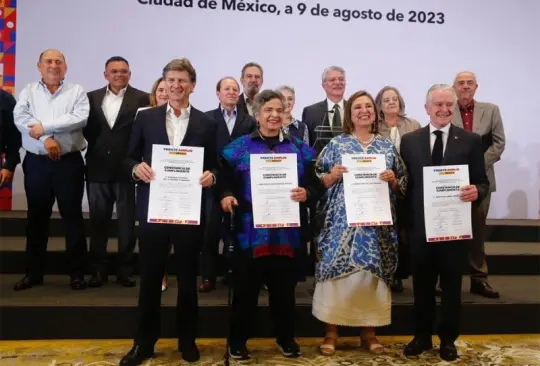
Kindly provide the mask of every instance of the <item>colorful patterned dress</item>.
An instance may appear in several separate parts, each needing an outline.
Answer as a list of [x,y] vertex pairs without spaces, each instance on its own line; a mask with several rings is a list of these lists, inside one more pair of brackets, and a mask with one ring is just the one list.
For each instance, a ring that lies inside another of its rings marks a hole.
[[[348,228],[342,180],[329,188],[326,197],[330,198],[324,227],[317,238],[316,287],[313,302],[313,313],[316,318],[330,324],[349,326],[383,326],[391,323],[391,294],[390,287],[397,264],[398,243],[395,225]],[[387,169],[393,170],[398,178],[401,195],[405,192],[407,181],[406,169],[391,141],[378,134],[368,147],[364,148],[352,134],[342,134],[332,139],[321,153],[316,163],[316,171],[321,177],[329,173],[334,166],[342,164],[342,155],[363,153],[372,154],[385,154]],[[395,209],[396,196],[391,190],[390,199],[394,224],[396,222]]]

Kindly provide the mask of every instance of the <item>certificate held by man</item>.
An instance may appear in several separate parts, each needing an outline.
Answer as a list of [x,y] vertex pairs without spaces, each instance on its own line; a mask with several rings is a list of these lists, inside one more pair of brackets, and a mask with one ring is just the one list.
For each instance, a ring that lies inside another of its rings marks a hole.
[[203,172],[204,147],[189,147],[153,144],[152,153],[152,168],[155,173],[155,177],[150,183],[148,215],[148,223],[155,223],[189,225],[200,225],[201,215],[202,186],[199,180]]
[[377,226],[392,225],[393,223],[390,201],[390,193],[388,183],[380,179],[380,174],[387,169],[386,164],[386,159],[384,154],[344,154],[342,157],[342,165],[347,168],[347,172],[343,174],[344,194],[347,222],[349,227],[368,226]]
[[434,242],[472,239],[471,211],[471,203],[460,200],[460,189],[465,186],[469,185],[469,172],[468,165],[455,165],[453,166],[432,166],[423,168],[424,182],[424,211],[426,235],[427,242]]
[[297,154],[250,154],[251,189],[252,203],[255,228],[267,228],[300,227],[300,218],[299,203],[292,200],[291,195],[291,191],[298,186]]

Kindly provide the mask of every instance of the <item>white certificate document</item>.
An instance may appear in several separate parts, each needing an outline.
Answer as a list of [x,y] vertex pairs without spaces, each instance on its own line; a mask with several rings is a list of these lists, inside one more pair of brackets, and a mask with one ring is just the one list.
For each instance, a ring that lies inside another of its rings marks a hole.
[[252,204],[255,228],[267,228],[300,227],[300,222],[299,203],[292,200],[292,189],[298,187],[298,179],[297,158],[297,154],[250,154],[251,189]]
[[471,212],[471,203],[461,201],[459,197],[460,188],[469,184],[469,172],[468,165],[456,165],[452,166],[432,166],[423,168],[424,204],[424,212],[426,235],[427,242],[434,242],[471,239],[472,235]]
[[385,155],[383,154],[344,154],[342,157],[342,165],[348,169],[347,173],[343,173],[344,195],[348,227],[393,225],[393,221],[391,212],[389,184],[379,178],[380,173],[387,169]]
[[155,173],[155,178],[150,182],[148,217],[148,223],[155,223],[189,225],[200,225],[200,220],[202,192],[202,187],[199,181],[203,173],[204,147],[188,147],[154,144],[152,151],[152,168]]

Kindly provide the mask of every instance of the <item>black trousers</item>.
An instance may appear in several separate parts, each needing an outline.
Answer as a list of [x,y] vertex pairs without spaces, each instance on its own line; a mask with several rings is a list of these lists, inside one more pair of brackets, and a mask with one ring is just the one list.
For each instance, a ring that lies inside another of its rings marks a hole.
[[255,259],[245,257],[235,256],[232,261],[233,293],[232,312],[230,330],[230,344],[245,344],[252,334],[252,325],[257,323],[255,318],[258,301],[258,297],[262,284],[266,284],[268,290],[270,310],[276,327],[276,340],[291,340],[294,336],[294,325],[295,291],[298,276],[297,259],[283,256],[268,256]]
[[436,304],[435,289],[438,276],[442,290],[440,323],[437,327],[436,332],[442,341],[454,342],[458,338],[460,331],[461,298],[462,276],[467,256],[467,241],[449,241],[451,242],[428,243],[413,243],[411,252],[414,300],[414,309],[413,313],[415,326],[414,335],[418,337],[432,337],[436,316]]
[[161,282],[165,272],[166,263],[169,256],[171,242],[174,247],[175,268],[177,276],[178,290],[177,295],[176,320],[179,340],[186,343],[194,341],[196,336],[198,305],[197,276],[198,258],[202,236],[201,228],[197,226],[158,224],[151,224],[141,221],[139,229],[140,287],[138,306],[139,316],[135,343],[146,348],[153,348],[159,337],[160,333]]
[[114,203],[116,203],[118,222],[118,245],[117,274],[120,276],[130,276],[133,272],[133,253],[136,243],[136,237],[134,228],[135,224],[135,186],[132,182],[112,183],[88,182],[87,187],[89,207],[90,211],[91,229],[90,251],[91,257],[91,267],[93,272],[102,272],[107,273],[107,251],[108,233],[112,215]]
[[222,236],[222,227],[223,213],[212,188],[212,189],[206,189],[203,191],[206,196],[204,202],[205,206],[204,229],[204,236],[201,254],[201,274],[203,279],[215,282],[217,277],[217,271],[219,263],[219,242]]
[[45,156],[37,155],[27,152],[22,165],[24,174],[24,184],[26,193],[28,209],[26,253],[27,261],[27,275],[38,278],[43,277],[45,269],[45,256],[48,244],[50,219],[53,206],[56,199],[60,214],[65,225],[66,239],[66,249],[68,260],[68,271],[71,276],[80,276],[84,274],[84,262],[87,249],[84,228],[82,212],[82,202],[84,190],[84,163],[80,152],[69,153],[61,156],[60,160],[54,161]]

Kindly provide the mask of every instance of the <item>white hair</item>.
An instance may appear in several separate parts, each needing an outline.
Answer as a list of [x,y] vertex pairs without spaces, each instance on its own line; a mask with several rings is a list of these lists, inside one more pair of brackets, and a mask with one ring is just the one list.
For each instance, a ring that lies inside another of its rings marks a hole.
[[336,66],[330,66],[325,69],[322,74],[322,82],[325,82],[330,71],[336,71],[342,73],[345,77],[345,71],[342,67]]
[[290,92],[294,95],[295,95],[295,90],[292,86],[288,85],[282,85],[278,87],[277,86],[276,91],[281,92],[285,90],[289,91]]
[[447,84],[434,84],[428,91],[426,97],[426,104],[431,104],[432,98],[432,94],[436,91],[447,91],[452,93],[454,102],[458,101],[457,100],[457,96],[453,87]]

